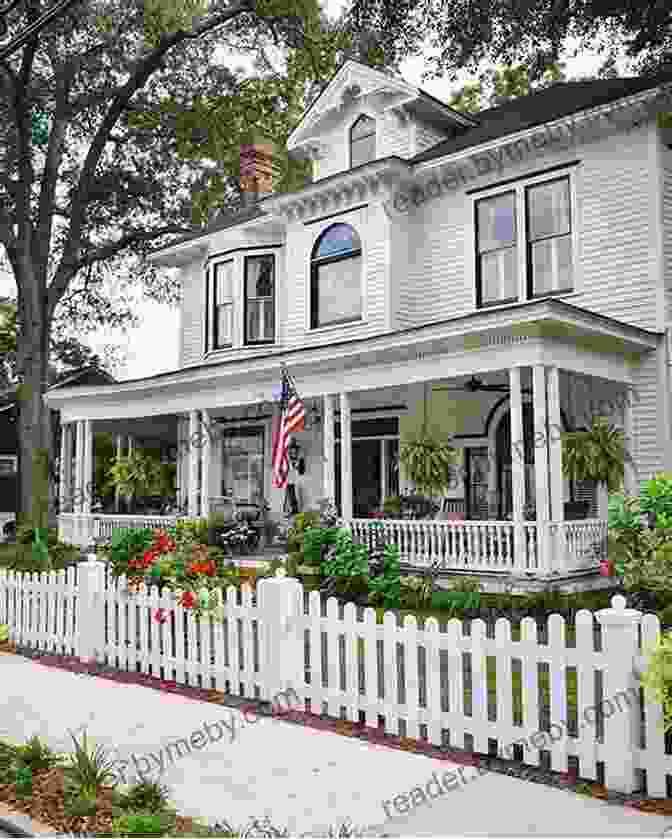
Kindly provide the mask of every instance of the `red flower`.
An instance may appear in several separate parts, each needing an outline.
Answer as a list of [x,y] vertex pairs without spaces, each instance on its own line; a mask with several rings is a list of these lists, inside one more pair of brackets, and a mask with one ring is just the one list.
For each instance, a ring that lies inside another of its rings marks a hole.
[[606,559],[600,561],[600,566],[599,571],[600,575],[609,577],[614,575],[615,570],[613,560]]
[[161,624],[165,623],[170,613],[166,609],[162,608],[158,608],[154,614],[154,620]]
[[157,557],[157,555],[153,550],[149,550],[144,553],[142,563],[142,567],[148,567],[153,564],[153,563]]
[[196,598],[193,592],[187,591],[182,594],[181,601],[181,605],[185,608],[192,608],[196,602]]

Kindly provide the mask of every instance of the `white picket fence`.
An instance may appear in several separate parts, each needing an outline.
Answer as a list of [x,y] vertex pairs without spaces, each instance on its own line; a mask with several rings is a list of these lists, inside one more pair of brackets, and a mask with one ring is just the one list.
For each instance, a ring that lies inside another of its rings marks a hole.
[[[663,734],[661,706],[647,700],[640,705],[641,690],[633,671],[645,668],[644,651],[655,644],[661,630],[657,617],[626,609],[624,598],[613,598],[612,607],[597,613],[579,612],[572,630],[560,615],[552,615],[539,633],[535,620],[523,619],[518,634],[506,618],[489,627],[482,621],[449,620],[445,626],[429,618],[422,629],[411,616],[400,627],[394,614],[386,613],[382,624],[377,624],[375,610],[340,604],[333,598],[323,603],[317,591],[306,594],[299,581],[281,576],[259,582],[256,596],[247,588],[227,590],[225,619],[196,621],[190,612],[156,590],[128,595],[124,579],[110,580],[103,564],[92,559],[65,573],[35,575],[0,571],[0,623],[9,624],[12,640],[27,646],[97,660],[124,671],[138,671],[192,686],[217,689],[244,697],[268,699],[292,688],[310,711],[361,723],[393,734],[487,754],[498,754],[560,771],[577,770],[582,778],[604,782],[608,789],[630,792],[645,783],[649,797],[664,797],[672,793],[672,749]],[[161,607],[169,614],[164,624],[154,618]]]

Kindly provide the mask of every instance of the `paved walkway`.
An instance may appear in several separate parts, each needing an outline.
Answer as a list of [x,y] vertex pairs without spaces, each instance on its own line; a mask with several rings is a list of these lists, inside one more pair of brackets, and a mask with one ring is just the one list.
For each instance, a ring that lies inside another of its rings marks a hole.
[[[421,785],[425,789],[435,773],[460,772],[453,764],[271,719],[245,720],[237,711],[145,688],[57,670],[17,656],[0,655],[0,737],[20,742],[36,733],[57,750],[71,750],[69,732],[86,724],[89,735],[128,762],[128,780],[133,780],[134,764],[145,770],[162,762],[168,766],[161,780],[171,788],[172,800],[180,812],[210,821],[224,820],[243,827],[250,818],[268,816],[277,827],[288,827],[292,833],[322,831],[347,819],[357,826],[374,826],[385,835],[452,835],[661,836],[672,820],[577,796],[568,792],[495,774],[475,778],[475,768],[464,768],[455,789],[403,816],[395,815],[393,799]],[[158,772],[149,770],[149,778],[155,779]]]

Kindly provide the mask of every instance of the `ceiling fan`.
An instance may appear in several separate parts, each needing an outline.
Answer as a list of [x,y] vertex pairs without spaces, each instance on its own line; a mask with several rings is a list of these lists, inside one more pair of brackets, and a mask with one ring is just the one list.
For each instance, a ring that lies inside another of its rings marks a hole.
[[[488,385],[481,379],[473,375],[462,384],[454,386],[434,387],[433,390],[438,391],[465,391],[473,393],[482,391],[485,392],[508,393],[510,389],[508,385]],[[532,391],[527,388],[522,388],[522,392],[527,393]]]

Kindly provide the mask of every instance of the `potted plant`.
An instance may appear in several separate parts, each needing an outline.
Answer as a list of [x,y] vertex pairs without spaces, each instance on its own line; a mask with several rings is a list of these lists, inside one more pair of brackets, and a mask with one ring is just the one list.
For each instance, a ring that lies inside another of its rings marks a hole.
[[123,496],[132,497],[137,500],[141,498],[174,494],[173,477],[173,470],[170,464],[163,464],[154,456],[136,450],[127,455],[115,459],[108,472],[108,480],[106,487],[116,490]]
[[439,441],[428,432],[427,399],[427,386],[425,386],[423,408],[423,423],[420,433],[401,444],[400,461],[406,478],[413,482],[417,491],[422,494],[430,496],[443,495],[452,485],[453,479],[452,472],[455,450],[449,443]]
[[592,481],[607,488],[608,492],[618,492],[623,485],[625,464],[632,461],[631,455],[626,449],[624,433],[612,424],[604,417],[594,417],[590,429],[562,433],[562,466],[564,476],[573,481]]

